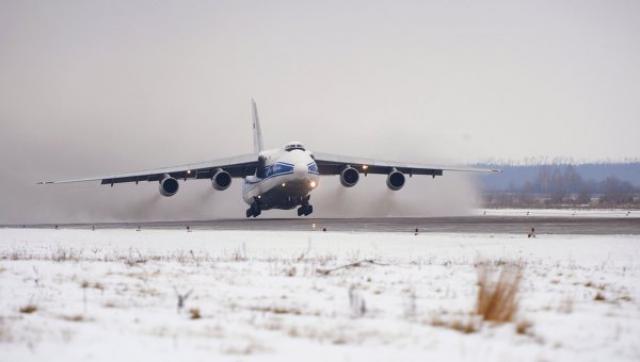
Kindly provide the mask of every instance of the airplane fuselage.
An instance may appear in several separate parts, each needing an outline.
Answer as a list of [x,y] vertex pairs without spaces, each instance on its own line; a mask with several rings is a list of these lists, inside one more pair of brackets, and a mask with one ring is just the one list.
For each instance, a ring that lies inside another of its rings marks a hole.
[[[310,153],[299,144],[291,143],[281,149],[264,151],[259,154],[261,161],[255,175],[245,177],[243,187],[243,200],[248,204],[260,210],[278,209],[289,210],[301,205],[305,207],[308,203],[310,192],[318,186],[319,180],[318,168]],[[291,144],[301,146],[291,148]]]

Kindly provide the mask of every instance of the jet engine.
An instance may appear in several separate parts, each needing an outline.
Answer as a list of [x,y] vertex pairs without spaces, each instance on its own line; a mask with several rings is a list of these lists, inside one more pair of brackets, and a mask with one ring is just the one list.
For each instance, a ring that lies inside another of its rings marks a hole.
[[176,179],[169,176],[170,175],[165,175],[160,181],[159,190],[161,195],[167,197],[168,197],[172,196],[176,194],[179,188],[179,184],[177,180]]
[[404,174],[400,172],[395,169],[393,169],[389,174],[387,178],[386,183],[389,189],[396,191],[401,189],[404,186],[405,182],[405,178]]
[[230,185],[232,181],[232,177],[231,176],[228,172],[221,169],[218,169],[211,179],[212,185],[215,190],[222,191],[227,189]]
[[342,170],[340,174],[340,180],[341,184],[345,187],[352,187],[357,184],[357,183],[359,179],[359,173],[357,169],[350,166],[348,166]]

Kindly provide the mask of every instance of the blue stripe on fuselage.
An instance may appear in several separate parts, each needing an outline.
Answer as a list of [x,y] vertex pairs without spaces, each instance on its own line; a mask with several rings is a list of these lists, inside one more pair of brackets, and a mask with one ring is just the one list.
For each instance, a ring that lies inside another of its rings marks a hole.
[[276,163],[265,167],[264,172],[265,177],[261,179],[254,181],[249,181],[245,180],[245,182],[251,184],[255,184],[268,179],[272,178],[286,175],[293,174],[294,170],[294,165],[289,163],[281,162]]
[[[278,162],[276,163],[265,167],[264,171],[265,177],[261,179],[254,181],[244,181],[250,184],[254,184],[276,177],[293,174],[294,165],[289,163],[283,162]],[[319,171],[316,162],[312,162],[307,165],[309,173],[319,175]]]

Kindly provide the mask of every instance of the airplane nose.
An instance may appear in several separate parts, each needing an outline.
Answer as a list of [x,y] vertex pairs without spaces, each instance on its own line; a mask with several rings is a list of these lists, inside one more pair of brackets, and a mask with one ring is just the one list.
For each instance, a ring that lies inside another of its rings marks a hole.
[[294,167],[294,174],[296,178],[302,179],[306,177],[307,177],[308,172],[308,168],[306,164],[296,164]]

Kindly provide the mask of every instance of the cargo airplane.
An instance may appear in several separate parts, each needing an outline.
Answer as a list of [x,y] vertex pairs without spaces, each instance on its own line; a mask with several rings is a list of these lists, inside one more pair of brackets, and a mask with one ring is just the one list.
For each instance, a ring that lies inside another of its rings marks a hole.
[[253,153],[205,162],[115,175],[55,181],[43,181],[38,184],[56,184],[91,181],[98,181],[104,185],[131,182],[158,182],[160,194],[167,197],[175,195],[178,191],[180,184],[179,180],[198,179],[208,179],[215,190],[222,191],[230,187],[233,178],[243,178],[242,198],[249,206],[246,212],[246,217],[258,217],[264,210],[277,209],[289,210],[297,207],[297,216],[307,216],[313,212],[313,207],[310,203],[310,192],[319,187],[320,175],[338,175],[343,187],[353,187],[358,183],[361,174],[387,174],[386,184],[389,189],[396,191],[401,189],[405,184],[407,176],[419,175],[442,176],[445,171],[480,172],[484,173],[499,172],[492,169],[450,167],[382,161],[371,159],[313,152],[308,149],[300,142],[290,142],[281,148],[264,150],[262,136],[256,104],[252,99]]

